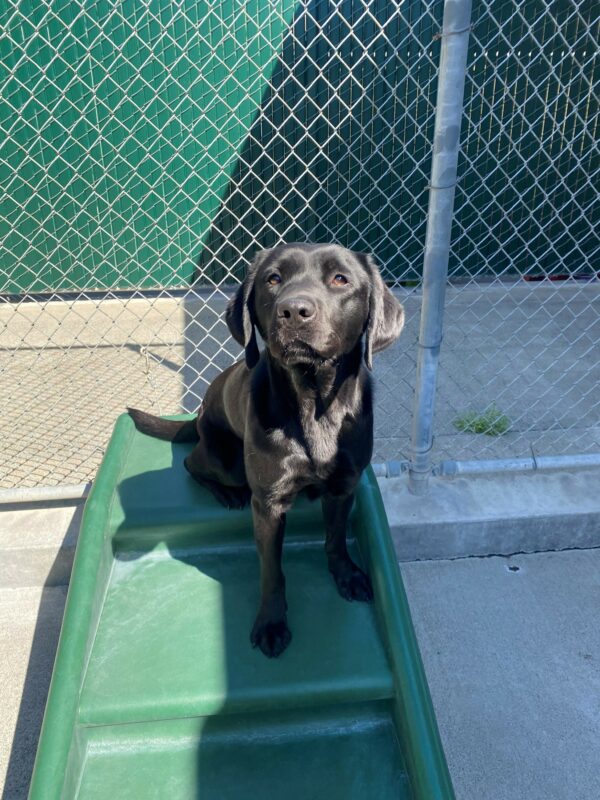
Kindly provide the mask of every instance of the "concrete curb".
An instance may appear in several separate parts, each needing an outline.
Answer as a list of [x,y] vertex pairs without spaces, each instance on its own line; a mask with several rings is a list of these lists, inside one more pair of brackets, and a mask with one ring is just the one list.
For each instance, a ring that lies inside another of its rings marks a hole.
[[407,477],[378,479],[399,560],[447,559],[472,556],[505,555],[569,549],[600,547],[600,468],[566,472],[510,473],[452,478],[435,478],[430,481],[430,492],[425,498],[409,494]]

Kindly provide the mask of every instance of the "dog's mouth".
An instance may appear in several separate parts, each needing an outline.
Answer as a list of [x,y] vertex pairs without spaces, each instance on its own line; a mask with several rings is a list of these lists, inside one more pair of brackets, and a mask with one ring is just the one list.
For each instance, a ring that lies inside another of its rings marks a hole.
[[272,354],[283,364],[287,366],[303,365],[313,365],[318,366],[324,363],[328,360],[328,356],[318,351],[315,347],[300,339],[293,338],[288,340],[282,340],[281,336],[276,336],[271,341],[269,348]]
[[338,361],[338,357],[334,355],[330,355],[319,352],[309,345],[299,342],[293,342],[282,347],[282,348],[277,356],[284,365],[290,367],[302,365],[310,366],[317,369],[327,366],[335,366]]
[[336,362],[339,355],[337,338],[332,336],[324,337],[321,331],[315,331],[283,330],[279,327],[274,327],[266,342],[268,348],[272,355],[285,366],[304,365],[311,365],[315,367],[319,367]]
[[308,344],[299,340],[283,343],[280,349],[280,356],[282,361],[287,364],[315,363],[322,360],[322,356],[312,347]]

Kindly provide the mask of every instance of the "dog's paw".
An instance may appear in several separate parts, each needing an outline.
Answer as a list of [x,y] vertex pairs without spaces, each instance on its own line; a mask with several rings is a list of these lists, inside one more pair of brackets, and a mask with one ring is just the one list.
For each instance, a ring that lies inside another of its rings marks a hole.
[[285,619],[286,618],[274,621],[264,621],[257,617],[250,635],[250,640],[253,647],[258,647],[268,658],[272,658],[280,656],[290,643],[292,636]]
[[373,591],[370,579],[355,563],[349,559],[341,561],[330,561],[329,568],[334,578],[339,594],[345,599],[349,601],[354,601],[371,602],[373,599]]

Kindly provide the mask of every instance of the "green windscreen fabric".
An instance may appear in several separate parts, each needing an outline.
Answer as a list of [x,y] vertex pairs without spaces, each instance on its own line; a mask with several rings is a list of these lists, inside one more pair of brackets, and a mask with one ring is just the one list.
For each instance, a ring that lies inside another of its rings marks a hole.
[[[388,282],[420,282],[425,238],[443,3],[381,0],[271,0],[202,2],[30,0],[0,6],[1,157],[0,175],[4,196],[0,218],[0,292],[84,291],[97,289],[182,288],[240,278],[256,249],[288,241],[335,241],[349,249],[373,252]],[[588,274],[593,271],[600,211],[595,181],[598,169],[597,133],[599,69],[597,55],[598,4],[592,0],[474,3],[449,277],[461,279],[500,275]]]
[[598,271],[598,230],[600,226],[600,204],[597,187],[599,166],[598,139],[600,64],[598,57],[599,11],[597,0],[561,0],[549,4],[541,0],[502,0],[489,6],[473,3],[473,29],[470,40],[461,143],[450,276],[475,278],[480,275],[589,276]]
[[169,2],[71,2],[55,0],[3,5],[0,13],[2,80],[0,123],[4,134],[0,178],[5,195],[1,219],[0,291],[11,293],[186,285],[191,282],[200,245],[219,207],[240,149],[253,123],[295,5],[293,0],[277,2]]

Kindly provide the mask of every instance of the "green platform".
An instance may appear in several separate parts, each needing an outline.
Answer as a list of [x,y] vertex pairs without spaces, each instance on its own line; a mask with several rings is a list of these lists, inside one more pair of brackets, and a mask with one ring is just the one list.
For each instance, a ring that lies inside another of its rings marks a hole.
[[368,569],[374,584],[375,604],[349,603],[340,598],[326,566],[320,505],[301,498],[289,515],[284,555],[292,644],[279,659],[270,660],[249,645],[249,632],[258,604],[258,561],[253,541],[250,512],[226,511],[189,477],[181,465],[188,445],[175,445],[144,437],[125,415],[119,419],[85,511],[30,795],[33,800],[68,798],[119,800],[178,800],[280,797],[290,800],[453,798],[452,790],[377,483],[370,471],[363,477],[353,517],[353,556]]

